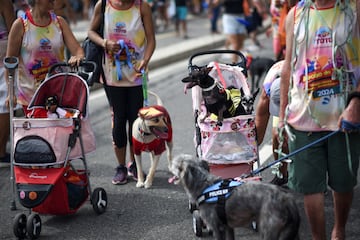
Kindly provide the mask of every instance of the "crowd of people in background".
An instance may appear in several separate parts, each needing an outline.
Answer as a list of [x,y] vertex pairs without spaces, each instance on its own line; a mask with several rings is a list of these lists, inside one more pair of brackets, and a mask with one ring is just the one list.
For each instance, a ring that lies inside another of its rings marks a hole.
[[[155,31],[157,33],[172,31],[169,27],[172,23],[175,28],[177,35],[186,39],[190,36],[187,32],[187,21],[190,15],[196,17],[209,17],[210,27],[209,31],[214,34],[218,34],[223,33],[224,27],[219,27],[219,20],[226,12],[226,8],[223,4],[224,0],[144,0],[151,6],[152,13]],[[93,11],[97,0],[56,0],[54,3],[54,11],[57,15],[61,16],[71,25],[75,25],[79,21],[90,21],[93,15]],[[266,19],[270,14],[270,8],[271,4],[270,0],[257,0],[252,2],[251,6],[246,11],[246,20],[251,26],[244,23],[246,30],[246,35],[251,38],[256,46],[261,47],[261,45],[257,40],[256,36],[259,28],[262,28],[262,21]],[[16,17],[18,17],[25,13],[29,7],[28,0],[12,0]]]

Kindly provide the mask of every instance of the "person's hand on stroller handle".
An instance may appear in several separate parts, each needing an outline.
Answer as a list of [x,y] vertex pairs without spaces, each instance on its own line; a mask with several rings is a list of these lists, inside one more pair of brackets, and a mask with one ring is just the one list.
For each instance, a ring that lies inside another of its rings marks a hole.
[[69,60],[68,59],[68,64],[73,67],[75,66],[79,66],[81,62],[85,59],[83,53],[81,56],[81,54],[77,56],[71,56]]

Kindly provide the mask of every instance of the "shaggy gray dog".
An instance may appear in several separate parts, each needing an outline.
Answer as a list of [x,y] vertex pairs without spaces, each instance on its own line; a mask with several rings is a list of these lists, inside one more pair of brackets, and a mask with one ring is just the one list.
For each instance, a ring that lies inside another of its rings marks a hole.
[[[200,214],[200,216],[207,226],[213,233],[214,237],[219,240],[234,240],[234,228],[244,226],[249,226],[253,221],[257,222],[261,240],[291,240],[298,239],[298,231],[300,223],[300,218],[297,206],[295,201],[291,194],[285,190],[277,186],[259,181],[245,181],[239,186],[233,187],[224,201],[223,208],[219,213],[219,204],[198,200],[200,199],[204,200],[204,190],[222,180],[220,177],[210,174],[207,162],[198,160],[190,155],[183,154],[176,157],[173,161],[170,170],[174,174],[173,181],[176,185],[180,181],[189,197],[191,203],[196,204]],[[209,194],[210,196],[215,194],[214,192]]]

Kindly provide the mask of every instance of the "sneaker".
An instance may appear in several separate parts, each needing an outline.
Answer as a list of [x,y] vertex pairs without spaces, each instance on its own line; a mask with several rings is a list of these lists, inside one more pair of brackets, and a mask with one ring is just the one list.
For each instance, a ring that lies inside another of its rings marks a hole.
[[117,185],[119,185],[127,183],[127,168],[125,166],[121,165],[119,165],[116,169],[116,173],[112,180],[112,184]]
[[[133,181],[137,181],[138,180],[137,175],[138,177],[137,172],[136,162],[134,160],[133,162],[129,162],[128,165],[128,175],[132,177],[135,180]],[[144,178],[146,178],[146,175],[143,171]]]
[[288,178],[286,177],[280,178],[277,176],[275,176],[271,181],[271,182],[269,183],[274,184],[278,186],[281,186],[287,184],[288,180]]

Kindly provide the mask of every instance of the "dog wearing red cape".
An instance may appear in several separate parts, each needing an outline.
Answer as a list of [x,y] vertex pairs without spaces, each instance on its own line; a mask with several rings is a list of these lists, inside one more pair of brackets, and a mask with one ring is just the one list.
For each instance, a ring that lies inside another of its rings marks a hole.
[[[167,153],[168,166],[170,169],[172,157],[172,149],[173,145],[172,138],[172,128],[170,116],[168,112],[165,108],[159,96],[154,93],[149,91],[150,95],[153,95],[156,99],[156,105],[147,106],[140,109],[138,113],[138,117],[134,122],[132,128],[132,138],[134,154],[137,168],[138,179],[137,182],[136,187],[141,188],[150,188],[153,182],[156,169],[162,153],[166,151]],[[149,171],[145,180],[142,164],[142,158],[141,156],[142,152],[150,152],[151,163]]]

